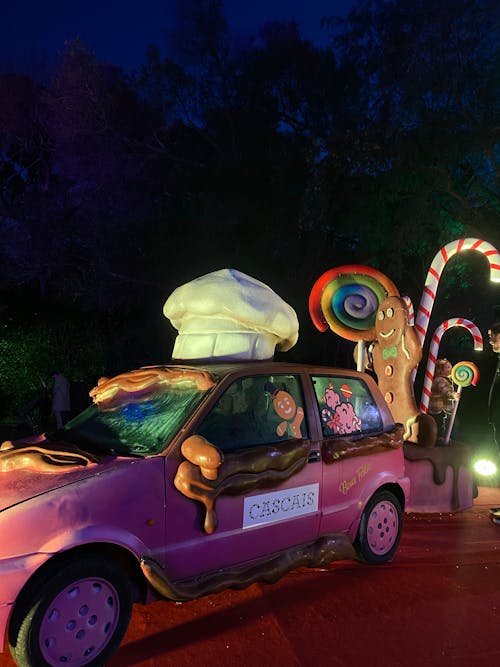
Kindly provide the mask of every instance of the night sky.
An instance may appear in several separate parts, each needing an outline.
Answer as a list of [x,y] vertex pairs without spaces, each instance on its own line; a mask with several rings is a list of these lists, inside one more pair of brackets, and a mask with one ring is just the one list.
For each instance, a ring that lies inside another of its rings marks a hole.
[[[65,40],[78,37],[95,52],[99,60],[111,62],[131,71],[143,62],[148,45],[153,44],[159,47],[162,53],[168,53],[168,35],[175,28],[176,2],[171,0],[132,0],[26,0],[21,3],[2,3],[0,27],[0,69],[4,70],[12,68],[32,71],[37,68],[50,67],[64,47]],[[253,33],[263,23],[270,20],[285,20],[295,19],[299,24],[302,36],[320,43],[324,35],[319,26],[321,16],[344,15],[354,0],[252,0],[248,2],[241,0],[224,0],[224,11],[232,33],[237,37]]]

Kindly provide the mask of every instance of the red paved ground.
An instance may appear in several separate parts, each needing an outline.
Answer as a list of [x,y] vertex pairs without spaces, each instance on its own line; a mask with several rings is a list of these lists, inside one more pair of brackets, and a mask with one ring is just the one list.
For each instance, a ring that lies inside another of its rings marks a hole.
[[[458,514],[406,515],[402,543],[394,561],[380,568],[352,562],[337,562],[324,569],[294,571],[274,585],[253,585],[244,591],[229,591],[184,604],[160,601],[148,606],[136,606],[130,628],[120,649],[107,667],[189,667],[193,665],[207,667],[267,667],[272,664],[287,667],[426,667],[438,665],[448,667],[475,667],[500,664],[500,528],[489,520],[488,507],[500,504],[500,489],[482,487],[472,509]],[[0,659],[0,667],[12,667],[13,661],[5,653]]]

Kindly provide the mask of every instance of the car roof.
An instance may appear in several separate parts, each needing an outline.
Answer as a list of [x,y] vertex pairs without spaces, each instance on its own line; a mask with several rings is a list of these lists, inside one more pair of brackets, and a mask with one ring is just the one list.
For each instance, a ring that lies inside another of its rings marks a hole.
[[365,374],[352,369],[296,362],[288,363],[290,362],[267,360],[269,361],[250,361],[219,363],[202,362],[184,363],[175,360],[171,363],[158,365],[150,368],[163,368],[194,369],[207,372],[215,379],[220,379],[225,376],[232,374],[248,373],[252,374],[259,373],[271,373],[310,372],[352,376],[360,376]]

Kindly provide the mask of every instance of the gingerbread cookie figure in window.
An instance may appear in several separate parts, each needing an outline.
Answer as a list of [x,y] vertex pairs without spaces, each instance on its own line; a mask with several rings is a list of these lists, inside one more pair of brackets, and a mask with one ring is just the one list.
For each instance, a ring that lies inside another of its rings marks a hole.
[[434,420],[428,415],[420,413],[415,402],[412,377],[412,372],[421,360],[422,350],[416,331],[408,322],[408,311],[405,301],[401,297],[391,296],[382,301],[377,311],[375,325],[376,340],[372,347],[373,367],[378,379],[378,385],[382,393],[395,421],[405,426],[404,440],[426,447],[433,447],[437,438],[437,429]]
[[277,435],[281,436],[285,434],[288,427],[292,436],[296,438],[302,438],[300,427],[304,417],[304,412],[302,407],[297,407],[295,401],[291,395],[286,391],[277,389],[274,384],[270,382],[265,382],[264,391],[270,396],[273,403],[274,409],[278,416],[284,420],[278,424],[276,431]]

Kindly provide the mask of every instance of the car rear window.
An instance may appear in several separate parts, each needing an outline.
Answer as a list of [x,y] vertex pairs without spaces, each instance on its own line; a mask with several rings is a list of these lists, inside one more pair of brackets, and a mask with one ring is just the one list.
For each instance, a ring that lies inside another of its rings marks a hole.
[[383,429],[383,420],[378,409],[376,402],[363,379],[338,375],[317,375],[312,377],[317,404],[321,421],[323,436],[328,437],[362,434],[367,434],[379,432]]

